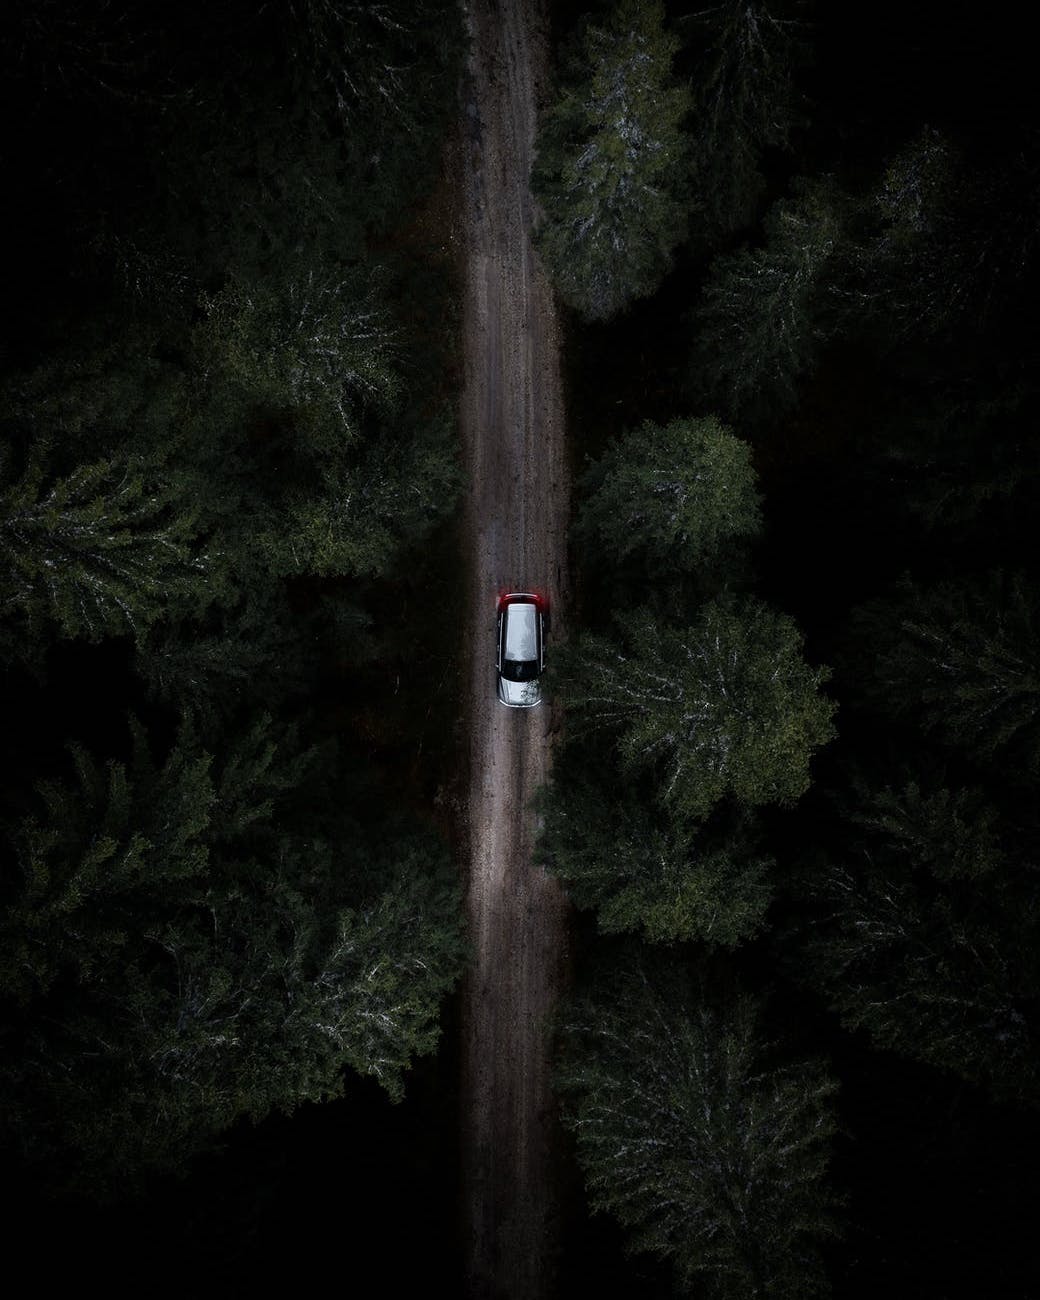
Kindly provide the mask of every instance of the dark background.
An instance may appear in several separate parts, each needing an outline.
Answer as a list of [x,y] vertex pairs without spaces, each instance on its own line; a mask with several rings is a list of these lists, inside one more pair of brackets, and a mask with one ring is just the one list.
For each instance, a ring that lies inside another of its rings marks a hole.
[[[182,1181],[161,1181],[135,1200],[108,1206],[55,1202],[9,1157],[3,1170],[6,1274],[29,1272],[35,1289],[103,1284],[108,1291],[248,1293],[283,1287],[306,1291],[327,1285],[368,1291],[371,1276],[385,1295],[458,1290],[461,1257],[457,1202],[457,1000],[448,1004],[440,1051],[411,1072],[406,1100],[395,1107],[372,1082],[349,1080],[344,1099],[237,1128]],[[777,1014],[828,1052],[842,1083],[834,1182],[847,1195],[845,1239],[827,1249],[837,1297],[1033,1297],[1040,1294],[1034,1248],[1040,1119],[1035,1112],[992,1102],[977,1088],[870,1048],[804,995],[782,987]],[[971,154],[986,159],[1035,134],[1039,124],[1032,46],[1011,7],[852,0],[805,9],[808,58],[799,76],[809,119],[793,155],[768,159],[771,198],[783,193],[790,175],[833,170],[850,182],[867,177],[924,124],[943,128]],[[892,503],[899,486],[863,472],[862,443],[885,404],[899,401],[854,353],[832,356],[795,416],[757,456],[769,533],[761,552],[764,594],[800,620],[811,662],[827,662],[847,612],[907,567],[908,549],[923,545]],[[75,232],[79,213],[93,205],[120,206],[122,184],[140,201],[141,144],[108,106],[70,121],[29,114],[7,93],[8,143],[20,181],[7,199],[5,363],[12,369],[32,363],[64,314],[83,311]],[[683,401],[688,340],[681,323],[705,272],[704,260],[683,259],[657,296],[608,327],[571,327],[567,353],[575,463],[637,420],[670,417]],[[27,679],[9,679],[2,695],[8,718],[21,708],[40,718],[36,754],[26,753],[27,728],[14,724],[1,730],[5,801],[16,805],[21,775],[68,733],[103,740],[135,698],[125,664],[126,646],[55,651],[75,657],[38,699]],[[667,1270],[647,1260],[624,1260],[620,1230],[601,1217],[586,1219],[579,1181],[566,1151],[560,1158],[566,1199],[559,1294],[650,1298],[670,1294]],[[1032,517],[1027,513],[970,538],[970,546],[1031,564]],[[913,557],[922,570],[943,571],[958,543],[955,536]],[[794,823],[777,827],[795,843],[823,810],[809,798]],[[747,963],[786,988],[765,947],[747,953]],[[582,7],[557,4],[553,19],[562,34]],[[342,708],[344,683],[331,676],[326,708]],[[451,730],[445,761],[462,764],[461,738]],[[379,761],[406,765],[407,737]],[[578,922],[578,954],[593,943],[590,925]]]

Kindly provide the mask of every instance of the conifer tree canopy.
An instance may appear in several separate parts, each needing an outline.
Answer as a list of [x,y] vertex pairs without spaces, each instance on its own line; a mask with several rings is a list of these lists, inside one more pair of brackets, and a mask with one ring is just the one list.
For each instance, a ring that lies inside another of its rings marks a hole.
[[662,625],[643,610],[618,619],[620,638],[584,637],[566,659],[564,693],[577,715],[579,728],[615,733],[622,762],[630,771],[659,770],[665,804],[694,817],[703,816],[728,793],[747,806],[794,800],[809,787],[809,759],[816,748],[833,737],[833,703],[818,692],[827,672],[809,667],[801,657],[801,637],[792,621],[754,598],[728,596],[704,605],[691,625],[683,629]]
[[588,320],[607,320],[635,299],[651,294],[670,267],[672,251],[686,232],[687,206],[682,190],[687,153],[683,124],[690,105],[688,90],[673,79],[672,64],[679,42],[664,27],[664,6],[657,0],[619,0],[600,23],[587,23],[564,70],[561,90],[543,119],[532,183],[546,213],[537,241],[559,295]]
[[614,563],[636,553],[657,567],[691,569],[715,558],[726,544],[753,536],[760,528],[760,514],[750,447],[712,417],[674,420],[662,426],[647,421],[614,443],[586,475],[587,496],[579,516],[578,529],[594,541],[597,554]]
[[761,1025],[763,1006],[743,992],[690,978],[675,960],[629,958],[602,974],[586,995],[563,1012],[558,1081],[594,1207],[614,1214],[627,1230],[631,1247],[671,1260],[681,1287],[716,1300],[822,1295],[828,1292],[815,1243],[834,1232],[831,1195],[826,1180],[836,1084],[820,1062],[779,1060]]

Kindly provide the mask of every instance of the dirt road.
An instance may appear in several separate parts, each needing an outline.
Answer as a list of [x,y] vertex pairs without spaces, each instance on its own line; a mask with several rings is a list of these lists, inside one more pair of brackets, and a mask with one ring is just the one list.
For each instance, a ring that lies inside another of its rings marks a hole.
[[529,799],[547,775],[555,713],[548,703],[533,710],[509,710],[495,700],[494,637],[496,595],[503,589],[541,590],[550,598],[553,637],[560,634],[567,605],[565,536],[568,496],[557,318],[550,290],[531,246],[532,203],[528,189],[537,99],[547,67],[543,0],[465,0],[473,50],[463,99],[467,128],[463,162],[465,255],[463,436],[468,473],[467,540],[471,549],[469,729],[470,751],[468,916],[475,955],[464,994],[462,1139],[470,1296],[500,1300],[539,1300],[550,1293],[554,1214],[549,1157],[555,1113],[549,1086],[545,1021],[560,988],[566,930],[564,897],[533,859],[534,820]]

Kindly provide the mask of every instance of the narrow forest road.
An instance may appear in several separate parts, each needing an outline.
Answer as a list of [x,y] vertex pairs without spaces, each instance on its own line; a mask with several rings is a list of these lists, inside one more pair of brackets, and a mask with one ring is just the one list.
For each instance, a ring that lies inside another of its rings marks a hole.
[[465,538],[470,549],[468,726],[470,745],[468,920],[474,957],[463,994],[462,1152],[470,1296],[500,1300],[543,1300],[550,1292],[555,1209],[549,1156],[556,1112],[550,1088],[546,1021],[562,984],[567,906],[559,888],[534,861],[531,797],[547,776],[555,711],[548,702],[533,710],[507,710],[495,696],[494,643],[496,596],[502,589],[538,589],[549,596],[553,637],[559,637],[566,605],[566,539],[568,488],[557,315],[549,286],[531,244],[532,206],[528,183],[536,120],[536,99],[548,67],[545,0],[464,0],[472,47],[463,98],[466,134],[463,155],[465,269],[463,439],[468,478]]

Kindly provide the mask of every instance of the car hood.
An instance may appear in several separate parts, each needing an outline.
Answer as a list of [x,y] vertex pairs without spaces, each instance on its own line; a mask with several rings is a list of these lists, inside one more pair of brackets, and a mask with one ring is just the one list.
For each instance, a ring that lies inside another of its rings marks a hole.
[[524,682],[513,682],[501,677],[499,677],[499,694],[503,702],[509,705],[520,707],[530,707],[539,703],[541,699],[540,684],[537,679]]

